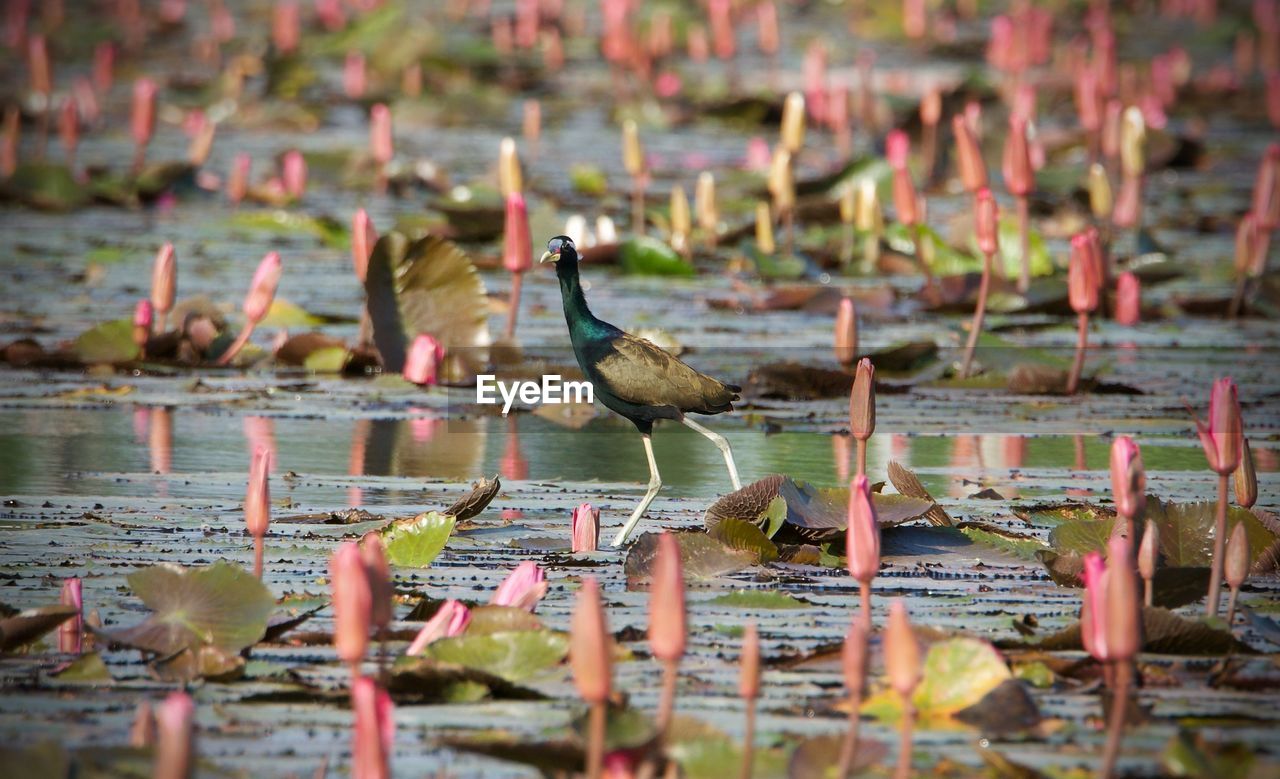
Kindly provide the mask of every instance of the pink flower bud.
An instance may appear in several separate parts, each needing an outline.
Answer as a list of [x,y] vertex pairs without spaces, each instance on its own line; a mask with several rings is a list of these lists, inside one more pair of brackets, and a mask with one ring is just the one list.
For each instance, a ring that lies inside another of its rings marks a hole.
[[885,629],[883,641],[886,674],[891,687],[903,698],[909,698],[921,680],[923,669],[920,645],[913,632],[904,601],[900,598],[896,598],[891,601],[888,623]]
[[1116,199],[1112,216],[1112,221],[1115,226],[1122,228],[1134,227],[1138,223],[1141,212],[1141,178],[1134,176],[1122,176],[1120,189]]
[[1002,168],[1006,189],[1015,196],[1024,197],[1034,189],[1034,173],[1031,163],[1027,132],[1027,122],[1025,118],[1015,115],[1010,117],[1010,125],[1002,156]]
[[582,699],[591,704],[602,704],[608,700],[611,690],[611,676],[612,642],[608,630],[598,582],[595,577],[584,577],[572,615],[569,658],[575,684]]
[[278,0],[273,10],[271,33],[272,42],[278,54],[289,54],[297,48],[301,34],[299,10],[296,0]]
[[366,279],[368,264],[378,238],[376,229],[366,211],[362,208],[357,210],[353,218],[352,231],[352,258],[355,274],[362,284]]
[[1129,436],[1120,436],[1115,439],[1111,448],[1110,471],[1113,495],[1117,511],[1122,518],[1133,519],[1144,509],[1146,480],[1140,449]]
[[927,11],[925,2],[921,0],[903,0],[902,5],[903,29],[905,37],[912,40],[918,40],[924,37],[927,30]]
[[952,120],[953,133],[955,137],[958,173],[965,191],[974,192],[987,187],[987,178],[986,167],[974,134],[965,117],[957,114]]
[[406,358],[402,374],[406,381],[423,386],[435,385],[438,380],[438,370],[444,358],[444,346],[432,336],[420,333],[414,340]]
[[1109,543],[1106,583],[1104,592],[1106,615],[1104,624],[1105,628],[1107,650],[1112,660],[1127,661],[1136,656],[1142,645],[1142,627],[1141,598],[1137,574],[1133,564],[1133,556],[1130,540],[1124,536],[1113,536]]
[[146,300],[139,300],[135,306],[133,323],[136,328],[150,329],[154,320],[153,307],[150,301]]
[[157,89],[153,81],[144,77],[136,80],[134,84],[131,117],[131,132],[135,145],[140,148],[145,148],[149,143],[154,132],[156,108],[156,99]]
[[1137,554],[1137,565],[1141,577],[1148,582],[1153,580],[1159,557],[1159,533],[1158,526],[1152,519],[1148,518],[1145,523],[1142,538]]
[[52,81],[50,61],[47,49],[46,41],[43,35],[32,35],[28,40],[28,67],[30,75],[31,91],[46,98],[52,93]]
[[1071,239],[1071,251],[1068,268],[1068,289],[1070,306],[1078,313],[1089,313],[1097,308],[1099,280],[1096,274],[1097,264],[1093,257],[1088,236],[1084,233],[1078,233]]
[[252,163],[252,157],[246,152],[242,152],[235,155],[227,181],[226,190],[229,201],[234,205],[240,203],[247,194]]
[[654,656],[660,660],[671,662],[677,662],[685,652],[686,632],[685,584],[683,575],[679,545],[674,535],[668,532],[659,537],[657,556],[653,570],[649,601],[649,642]]
[[391,161],[394,155],[393,136],[390,109],[384,104],[380,103],[374,105],[370,110],[370,145],[371,155],[375,161],[381,165],[385,165]]
[[512,191],[507,196],[506,201],[504,235],[504,251],[503,260],[504,266],[510,273],[522,273],[532,269],[532,244],[527,209],[524,197],[520,192]]
[[1131,272],[1126,272],[1117,277],[1115,299],[1115,319],[1119,324],[1130,326],[1139,323],[1141,316],[1141,286],[1138,277]]
[[867,615],[855,615],[851,622],[842,646],[842,672],[846,688],[851,695],[859,696],[865,685],[868,648],[868,640],[864,620]]
[[344,60],[343,77],[343,85],[344,93],[349,99],[357,100],[364,96],[366,88],[366,63],[364,55],[356,49],[348,52]]
[[975,234],[979,249],[985,256],[993,256],[998,250],[998,216],[997,205],[994,197],[988,188],[984,187],[977,191],[975,198]]
[[1243,584],[1249,572],[1250,562],[1250,548],[1244,522],[1236,522],[1230,533],[1226,544],[1224,562],[1224,578],[1230,588],[1237,589]]
[[852,367],[857,358],[858,348],[857,319],[854,301],[850,298],[846,297],[841,299],[837,313],[834,330],[834,350],[837,361],[846,368]]
[[299,200],[304,196],[307,184],[307,166],[304,156],[297,150],[290,150],[282,157],[282,172],[281,177],[285,192],[293,199]]
[[346,24],[346,19],[341,0],[315,0],[314,9],[317,18],[325,29],[331,32],[340,31]]
[[191,698],[184,692],[172,692],[156,710],[156,738],[152,779],[186,779],[192,775],[196,757],[194,742],[194,719],[195,705]]
[[1107,569],[1100,554],[1092,552],[1085,556],[1083,575],[1085,586],[1085,594],[1081,615],[1081,636],[1084,649],[1099,662],[1107,662],[1112,658],[1108,648],[1105,624],[1106,616],[1106,587]]
[[764,0],[756,4],[757,34],[757,40],[760,51],[767,56],[772,57],[778,53],[780,39],[777,9],[773,0]]
[[263,446],[256,449],[253,455],[244,505],[245,522],[249,534],[260,539],[266,535],[270,518],[269,477],[271,465],[271,450],[267,447]]
[[885,144],[887,161],[895,171],[906,168],[910,147],[910,142],[906,133],[900,130],[893,130],[887,135]]
[[433,616],[422,628],[406,651],[406,655],[413,656],[421,654],[428,645],[440,639],[461,635],[466,629],[471,619],[470,610],[459,601],[451,599],[444,602]]
[[334,628],[334,645],[338,655],[347,664],[356,665],[363,661],[368,646],[372,606],[372,595],[367,572],[358,545],[352,541],[340,544],[330,559],[329,568]]
[[846,540],[847,567],[851,576],[861,584],[870,584],[878,572],[880,564],[880,534],[870,490],[870,485],[865,475],[858,474],[853,481],[850,488]]
[[598,546],[600,509],[593,508],[590,503],[584,503],[574,509],[571,515],[571,549],[573,553],[588,552],[595,552]]
[[545,578],[545,573],[533,561],[526,561],[518,565],[499,586],[491,600],[492,605],[512,606],[532,612],[548,590],[549,585]]
[[1097,74],[1091,67],[1081,67],[1076,76],[1074,93],[1075,105],[1081,127],[1087,132],[1095,132],[1100,129],[1102,122],[1102,105]]
[[150,301],[155,310],[162,314],[166,314],[173,309],[176,295],[176,259],[174,247],[171,242],[166,242],[159,250],[153,263]]
[[850,428],[854,437],[861,440],[868,440],[875,430],[875,401],[874,366],[869,358],[862,358],[858,363],[851,392],[849,413],[850,417]]
[[92,85],[88,78],[78,75],[73,82],[72,93],[79,119],[86,125],[91,125],[97,122],[101,114],[100,107]]
[[708,0],[707,4],[713,49],[716,57],[722,60],[729,60],[735,55],[736,43],[732,18],[732,0]]
[[1260,228],[1266,231],[1275,230],[1280,224],[1280,149],[1280,144],[1269,144],[1259,167],[1253,191],[1251,210],[1258,222]]
[[60,605],[74,607],[77,611],[77,615],[63,623],[59,626],[58,634],[59,651],[65,653],[80,654],[82,650],[83,619],[81,614],[83,610],[82,581],[78,578],[70,578],[63,581],[61,590]]
[[1228,377],[1214,381],[1211,394],[1208,424],[1195,420],[1200,439],[1211,469],[1221,475],[1229,475],[1234,472],[1239,464],[1243,437],[1241,416],[1236,384]]
[[365,534],[360,541],[361,558],[364,564],[369,583],[372,604],[370,616],[372,625],[380,631],[388,627],[392,619],[394,607],[393,603],[394,593],[389,565],[381,537],[375,530]]
[[389,694],[371,678],[360,676],[353,681],[351,692],[351,703],[354,718],[352,772],[353,779],[391,779],[390,756],[394,748],[395,735],[394,706]]
[[251,282],[250,289],[241,307],[247,319],[254,324],[262,321],[270,311],[282,271],[281,255],[273,251],[265,255],[256,270]]
[[893,200],[898,219],[903,225],[914,226],[920,219],[920,202],[909,171],[905,166],[894,169],[892,179],[892,192]]
[[113,84],[114,76],[115,46],[109,41],[104,41],[96,46],[94,50],[92,74],[93,85],[104,96],[110,91]]

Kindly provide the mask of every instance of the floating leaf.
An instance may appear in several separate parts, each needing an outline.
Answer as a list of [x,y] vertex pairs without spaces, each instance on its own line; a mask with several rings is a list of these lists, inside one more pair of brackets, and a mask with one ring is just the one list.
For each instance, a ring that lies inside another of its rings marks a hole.
[[306,364],[310,356],[318,352],[334,348],[342,348],[345,352],[345,344],[342,340],[316,332],[308,332],[289,337],[275,352],[275,357],[278,362],[288,365],[301,366]]
[[80,613],[79,609],[68,605],[52,605],[43,607],[21,611],[0,620],[0,651],[8,651],[32,643],[64,622]]
[[1010,678],[1003,681],[985,695],[976,703],[955,712],[954,719],[977,728],[985,737],[1003,739],[1028,731],[1041,723],[1041,715],[1026,687],[1019,679]]
[[397,703],[429,703],[465,699],[475,700],[479,688],[483,688],[483,695],[497,699],[524,700],[541,700],[544,696],[537,692],[511,683],[505,679],[477,668],[439,661],[429,656],[400,658],[392,667],[386,681],[386,689]]
[[1115,524],[1114,518],[1096,520],[1065,522],[1052,529],[1049,535],[1049,543],[1057,553],[1074,553],[1082,555],[1092,552],[1105,552]]
[[63,165],[39,162],[24,162],[18,166],[7,180],[0,183],[0,195],[8,199],[15,200],[39,209],[59,211],[70,210],[86,204],[90,194],[88,188],[77,182],[68,168]]
[[97,652],[89,652],[78,657],[64,668],[53,675],[59,682],[69,682],[94,684],[111,683],[113,680],[105,663]]
[[956,527],[972,541],[997,550],[1026,561],[1037,561],[1037,552],[1046,549],[1045,543],[1035,536],[1013,532],[991,524],[974,522],[963,522]]
[[[739,742],[715,728],[690,718],[676,717],[673,721],[667,746],[667,753],[680,767],[680,775],[686,779],[723,779],[727,767],[732,767],[735,772],[742,764],[742,755]],[[752,776],[761,777],[778,777],[787,775],[786,753],[780,749],[757,748],[753,752]]]
[[[1234,653],[1255,654],[1254,650],[1234,637],[1230,632],[1200,620],[1186,619],[1162,607],[1143,607],[1143,653],[1195,656],[1221,655]],[[1083,649],[1079,621],[1070,626],[1034,642],[1012,641],[1000,643],[1004,648],[1032,648],[1044,651],[1067,651]]]
[[757,609],[803,609],[814,608],[813,604],[790,595],[786,593],[774,590],[739,590],[716,597],[706,603],[710,605],[732,608]]
[[570,182],[576,191],[589,195],[602,195],[607,191],[608,185],[607,177],[603,170],[597,166],[584,163],[576,163],[570,166],[569,173]]
[[754,558],[756,564],[768,564],[778,558],[778,548],[756,525],[742,519],[724,519],[709,531],[709,535],[729,548],[751,554]]
[[264,636],[274,601],[268,589],[255,576],[224,560],[206,567],[187,568],[165,563],[139,570],[129,576],[128,581],[134,592],[154,613],[145,621],[133,627],[109,631],[94,631],[109,641],[167,656],[188,648],[195,649],[208,645],[232,654],[253,645]]
[[504,732],[458,737],[442,736],[439,743],[451,749],[533,767],[545,775],[568,775],[581,769],[585,761],[585,749],[577,739],[561,739],[535,742],[519,740]]
[[[628,750],[641,748],[651,743],[658,734],[656,722],[645,712],[629,707],[609,706],[607,710],[605,738],[605,753],[621,750]],[[580,716],[576,717],[571,725],[581,743],[585,743],[589,736],[589,711],[584,711]]]
[[489,604],[470,609],[470,621],[466,630],[467,635],[484,635],[494,633],[544,629],[541,620],[534,614],[522,608]]
[[568,653],[568,635],[555,631],[542,629],[500,632],[475,635],[470,634],[437,640],[425,648],[425,656],[441,661],[479,670],[513,682],[525,680],[548,668],[559,664]]
[[637,236],[622,241],[619,248],[622,269],[625,273],[635,275],[678,276],[694,276],[696,272],[692,265],[686,262],[668,245],[648,236]]
[[[674,537],[679,547],[683,572],[688,579],[707,579],[753,566],[753,555],[731,549],[715,539],[703,533],[674,533]],[[657,552],[659,533],[644,533],[630,548],[623,566],[629,586],[647,583],[651,575]]]
[[491,478],[483,478],[473,483],[471,491],[457,500],[441,513],[453,516],[459,521],[464,521],[479,515],[489,504],[501,488],[501,481],[496,474]]
[[444,345],[446,352],[445,376],[451,379],[462,379],[485,365],[490,338],[488,327],[488,302],[483,282],[465,253],[454,244],[437,236],[430,236],[414,241],[397,232],[390,232],[379,239],[370,258],[365,285],[374,339],[386,371],[398,374],[403,368],[408,345],[419,334],[430,334]]
[[343,371],[348,361],[350,353],[344,346],[336,346],[317,350],[308,355],[304,363],[305,369],[313,373],[337,374]]
[[704,513],[704,523],[710,531],[721,520],[727,518],[743,519],[755,522],[773,506],[772,502],[777,498],[780,485],[786,477],[776,474],[768,476],[723,496],[714,502]]
[[245,658],[237,653],[225,651],[214,646],[203,646],[196,648],[187,648],[171,656],[155,660],[151,666],[157,677],[163,681],[176,682],[187,682],[202,678],[221,682],[232,681],[243,676],[246,664]]
[[309,313],[300,306],[282,298],[276,297],[272,302],[265,318],[261,321],[260,326],[267,328],[298,329],[318,326],[324,323],[325,319]]
[[396,522],[383,534],[388,560],[394,565],[421,568],[429,566],[444,548],[457,522],[454,516],[433,511],[420,514],[409,520]]
[[127,319],[120,319],[98,324],[80,335],[73,344],[73,350],[79,359],[88,364],[113,364],[127,362],[137,359],[139,352],[138,346],[133,342],[133,322]]
[[[786,526],[782,532],[793,531],[804,541],[817,542],[828,541],[843,535],[848,521],[849,488],[820,488],[788,478],[780,484],[779,493],[787,505]],[[922,517],[935,505],[930,501],[903,495],[888,495],[873,492],[872,501],[876,511],[877,523],[882,528],[891,527]]]
[[[836,735],[825,735],[807,739],[800,743],[791,755],[785,776],[791,779],[843,779],[837,771],[844,736]],[[858,748],[853,761],[853,774],[874,767],[888,756],[889,749],[883,742],[862,737],[858,741]]]
[[1280,775],[1280,765],[1273,761],[1259,762],[1264,757],[1257,749],[1245,743],[1209,741],[1201,734],[1180,729],[1165,748],[1161,756],[1161,763],[1170,776],[1192,779],[1249,779],[1255,777],[1274,777]]
[[[1210,567],[1216,524],[1216,502],[1211,501],[1184,503],[1165,502],[1149,496],[1145,515],[1158,525],[1161,556],[1169,565],[1184,567]],[[1262,512],[1255,513],[1237,506],[1228,506],[1226,525],[1228,532],[1239,522],[1244,523],[1249,544],[1251,570],[1253,574],[1265,573],[1274,569],[1276,556],[1280,553],[1280,538],[1267,524],[1275,527],[1274,518]]]
[[[1012,676],[1003,658],[993,645],[973,638],[959,637],[936,642],[930,646],[925,659],[922,680],[912,697],[920,720],[927,725],[943,725],[958,712],[976,704]],[[896,719],[901,716],[901,704],[895,691],[884,689],[863,703],[863,711],[884,719]]]
[[267,231],[285,235],[310,234],[319,239],[328,247],[334,249],[346,248],[348,242],[345,225],[330,217],[316,217],[296,211],[280,209],[253,211],[240,211],[232,215],[229,221],[232,227]]

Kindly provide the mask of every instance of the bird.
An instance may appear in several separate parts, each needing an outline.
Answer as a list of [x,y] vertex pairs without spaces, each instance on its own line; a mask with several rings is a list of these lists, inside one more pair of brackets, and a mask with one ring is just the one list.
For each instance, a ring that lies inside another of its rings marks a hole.
[[539,264],[554,263],[559,281],[566,322],[577,362],[592,386],[595,398],[612,411],[632,422],[641,434],[651,477],[645,494],[611,544],[615,547],[623,546],[662,486],[651,441],[654,422],[661,419],[678,421],[712,441],[722,453],[735,491],[742,488],[730,445],[724,437],[689,418],[688,414],[714,415],[732,411],[742,388],[704,375],[657,346],[594,316],[588,307],[580,281],[578,253],[573,239],[562,235],[551,238]]

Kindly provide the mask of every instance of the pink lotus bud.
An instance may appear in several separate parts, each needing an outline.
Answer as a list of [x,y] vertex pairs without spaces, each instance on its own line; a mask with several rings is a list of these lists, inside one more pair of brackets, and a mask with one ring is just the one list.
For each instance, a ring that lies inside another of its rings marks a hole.
[[270,518],[269,477],[271,466],[271,450],[264,446],[256,449],[253,455],[244,505],[245,522],[249,534],[260,539],[266,535]]
[[1113,536],[1109,543],[1106,583],[1104,594],[1106,605],[1105,629],[1107,651],[1113,661],[1128,661],[1135,657],[1142,645],[1142,611],[1140,590],[1137,575],[1132,562],[1133,558],[1130,540],[1124,536]]
[[677,662],[684,654],[686,642],[686,629],[685,584],[682,569],[680,548],[675,536],[665,531],[659,538],[657,555],[652,576],[649,601],[649,625],[648,636],[653,655],[661,661]]
[[210,32],[214,40],[220,44],[229,42],[235,37],[236,29],[234,17],[223,2],[211,3],[208,11]]
[[69,162],[73,162],[79,139],[79,115],[76,101],[69,97],[63,100],[62,107],[59,113],[59,136]]
[[1013,47],[1014,32],[1012,20],[1006,15],[996,15],[991,22],[990,36],[986,52],[987,62],[994,68],[998,70],[1009,70],[1011,65],[1010,53]]
[[1134,519],[1141,513],[1145,505],[1146,478],[1140,451],[1136,444],[1129,436],[1120,436],[1115,439],[1111,448],[1110,463],[1110,473],[1114,500],[1118,514],[1125,519]]
[[536,99],[526,99],[522,105],[522,132],[525,139],[530,142],[536,142],[540,136],[542,120],[541,103]]
[[1096,72],[1090,67],[1082,67],[1076,75],[1074,95],[1076,109],[1081,127],[1087,132],[1095,132],[1100,129],[1102,122],[1102,105],[1097,76]]
[[368,264],[378,238],[376,229],[366,211],[362,208],[357,210],[353,218],[352,233],[352,258],[355,274],[362,284],[366,279]]
[[1112,221],[1115,226],[1122,228],[1134,227],[1138,223],[1141,212],[1141,179],[1135,176],[1123,176],[1121,182],[1120,190],[1116,199],[1112,216]]
[[1159,533],[1158,526],[1152,519],[1148,518],[1145,523],[1142,538],[1137,554],[1137,567],[1142,578],[1149,582],[1153,580],[1158,561],[1159,551]]
[[927,10],[924,0],[902,0],[903,29],[905,37],[912,40],[918,40],[924,37],[927,29]]
[[316,17],[324,28],[331,32],[338,32],[347,24],[341,0],[315,0],[314,7]]
[[894,170],[905,169],[910,149],[910,142],[905,132],[898,130],[893,130],[887,135],[885,144],[887,161]]
[[366,88],[366,63],[364,55],[355,49],[347,53],[344,61],[343,76],[343,84],[344,94],[350,99],[357,100],[364,96]]
[[957,115],[952,118],[953,132],[955,136],[957,164],[959,175],[965,191],[975,192],[987,186],[987,178],[986,167],[973,132],[964,116]]
[[1115,299],[1115,319],[1119,324],[1130,326],[1137,324],[1141,317],[1141,286],[1138,277],[1131,272],[1126,272],[1117,277]]
[[904,601],[900,598],[896,598],[891,601],[888,623],[884,633],[883,643],[886,673],[891,687],[903,698],[909,698],[921,680],[923,668],[920,645],[913,632]]
[[176,295],[176,259],[174,245],[167,241],[159,250],[153,263],[150,301],[155,310],[162,314],[166,314],[173,309]]
[[154,131],[156,110],[156,99],[157,89],[153,81],[144,77],[136,80],[134,84],[133,93],[131,119],[131,132],[135,145],[139,148],[145,148],[149,143]]
[[187,779],[192,776],[196,757],[194,741],[194,720],[195,704],[185,692],[172,692],[156,710],[156,739],[152,775],[152,779]]
[[226,189],[229,201],[233,204],[239,204],[247,194],[252,164],[252,157],[246,152],[242,152],[235,155],[227,181]]
[[598,582],[595,577],[584,577],[572,615],[569,658],[575,684],[582,699],[591,704],[603,704],[608,700],[611,690],[612,641],[608,630]]
[[61,590],[60,605],[74,607],[78,614],[60,625],[58,633],[59,651],[65,653],[81,654],[82,648],[83,619],[81,614],[83,610],[82,581],[78,578],[70,578],[63,581]]
[[1236,384],[1228,377],[1214,381],[1211,394],[1208,425],[1195,418],[1197,431],[1211,469],[1223,476],[1230,475],[1239,466],[1243,438],[1241,416]]
[[463,634],[472,618],[469,609],[459,601],[451,599],[444,602],[433,616],[423,627],[406,651],[406,655],[413,656],[421,654],[429,644],[440,639],[453,637]]
[[351,703],[354,718],[352,772],[353,779],[391,779],[390,756],[394,749],[395,733],[394,706],[389,694],[371,678],[360,676],[353,681],[351,689]]
[[271,35],[272,43],[278,54],[290,54],[297,48],[301,33],[299,10],[296,0],[278,0],[274,7],[272,20]]
[[574,510],[571,515],[571,549],[573,553],[588,552],[595,552],[598,546],[600,510],[592,507],[590,503],[583,503]]
[[280,255],[272,250],[260,262],[251,281],[250,289],[242,305],[242,309],[247,319],[254,324],[262,321],[269,312],[275,296],[279,280],[283,270]]
[[1259,167],[1253,190],[1251,208],[1260,228],[1266,231],[1275,230],[1280,224],[1280,192],[1277,188],[1280,184],[1280,144],[1269,144]]
[[894,170],[892,180],[892,195],[898,220],[905,225],[912,226],[922,221],[920,200],[917,193],[911,176],[905,165]]
[[444,360],[444,346],[437,340],[428,334],[419,334],[414,340],[406,358],[402,374],[406,381],[423,386],[430,386],[437,383],[439,367]]
[[942,97],[937,85],[931,85],[922,96],[919,108],[920,121],[927,127],[934,127],[940,122],[942,110]]
[[1255,271],[1254,260],[1260,238],[1259,228],[1254,214],[1251,210],[1243,216],[1238,225],[1236,234],[1234,267],[1236,272],[1239,276],[1251,275]]
[[175,25],[181,22],[185,16],[186,12],[186,4],[185,0],[162,0],[160,5],[159,14],[160,19],[165,23],[171,25]]
[[369,583],[372,605],[370,617],[372,625],[378,630],[385,630],[389,625],[393,616],[394,606],[393,602],[394,592],[390,569],[381,537],[376,531],[365,533],[360,542],[361,557],[364,564]]
[[152,325],[154,317],[153,312],[153,307],[150,301],[146,300],[139,300],[135,306],[134,318],[133,321],[135,328],[141,328],[148,331]]
[[806,49],[803,62],[804,98],[809,115],[816,124],[824,124],[827,120],[826,106],[828,57],[826,48],[820,39],[814,39]]
[[764,0],[756,4],[757,34],[757,41],[761,53],[772,58],[778,54],[780,39],[777,8],[773,0]]
[[282,170],[281,177],[284,189],[290,198],[300,200],[305,193],[307,182],[307,167],[305,159],[299,150],[290,150],[283,155],[282,162]]
[[846,297],[841,299],[837,313],[834,331],[834,350],[837,362],[846,368],[852,367],[857,357],[858,350],[857,319],[854,301],[850,298]]
[[846,688],[852,696],[859,696],[865,685],[868,648],[868,639],[864,620],[870,615],[857,615],[851,621],[842,646],[842,673]]
[[114,76],[115,45],[108,41],[104,41],[95,47],[94,52],[92,74],[93,85],[104,97],[110,91],[113,84]]
[[975,198],[975,234],[979,249],[985,256],[993,256],[998,250],[998,216],[997,205],[994,197],[988,188],[984,187],[977,191]]
[[1250,562],[1250,548],[1244,522],[1236,522],[1229,535],[1225,548],[1224,569],[1224,577],[1229,587],[1237,590],[1244,582],[1249,572]]
[[1096,310],[1098,302],[1099,280],[1097,276],[1097,264],[1093,257],[1088,237],[1085,233],[1078,233],[1071,240],[1071,251],[1068,268],[1068,285],[1069,301],[1072,309],[1078,313],[1088,313]]
[[874,366],[869,358],[862,358],[858,363],[851,392],[849,413],[850,417],[850,428],[854,437],[861,440],[868,440],[875,430],[875,403]]
[[30,75],[31,92],[42,96],[47,100],[52,91],[52,81],[50,61],[47,49],[46,41],[43,35],[32,35],[28,40],[28,67]]
[[516,45],[523,49],[532,49],[536,43],[540,24],[539,0],[516,0],[515,11],[515,26],[514,37]]
[[545,578],[545,572],[533,561],[525,561],[516,567],[499,586],[491,600],[492,605],[512,606],[532,612],[548,590],[549,585]]
[[367,572],[359,546],[353,542],[341,543],[330,559],[329,568],[332,606],[334,623],[334,645],[338,655],[346,664],[357,665],[363,661],[369,640],[372,606],[372,594]]
[[1002,154],[1002,168],[1006,189],[1015,196],[1024,197],[1034,189],[1034,173],[1031,163],[1027,133],[1027,122],[1023,117],[1011,116],[1009,130]]
[[156,739],[156,718],[151,702],[144,700],[137,705],[130,731],[129,745],[136,748],[148,748],[154,746]]
[[504,251],[503,260],[504,266],[510,273],[524,273],[532,268],[532,246],[527,208],[523,195],[517,191],[512,191],[507,196],[506,201],[504,235]]
[[1101,556],[1094,551],[1085,556],[1083,575],[1085,586],[1085,592],[1081,615],[1081,636],[1084,649],[1099,662],[1106,662],[1112,658],[1108,648],[1105,624],[1106,616],[1106,589],[1107,569]]
[[717,58],[724,60],[730,59],[735,55],[736,44],[732,16],[732,0],[708,0],[707,4],[713,49]]
[[370,148],[373,159],[381,165],[385,165],[392,160],[394,153],[391,113],[385,104],[380,103],[373,106],[370,110]]
[[83,76],[78,76],[74,78],[72,90],[73,97],[79,117],[85,125],[92,125],[97,122],[101,114],[99,103],[92,84],[89,79]]
[[1117,99],[1111,99],[1105,104],[1101,134],[1101,148],[1104,158],[1113,159],[1119,156],[1123,107],[1122,103]]
[[870,490],[870,485],[865,475],[859,474],[854,479],[850,488],[846,540],[847,567],[851,576],[860,583],[869,585],[876,575],[880,565],[880,534]]

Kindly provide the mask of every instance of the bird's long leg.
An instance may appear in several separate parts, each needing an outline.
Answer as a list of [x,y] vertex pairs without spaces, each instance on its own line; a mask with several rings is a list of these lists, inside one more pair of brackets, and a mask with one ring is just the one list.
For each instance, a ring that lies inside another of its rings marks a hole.
[[650,471],[650,479],[646,493],[629,518],[612,542],[612,546],[619,547],[624,544],[644,513],[655,498],[662,484],[657,467],[650,436],[649,434],[642,434],[643,441]]
[[711,440],[722,452],[735,490],[741,489],[741,484],[729,443],[723,436],[697,423],[685,416],[680,419],[682,423]]

